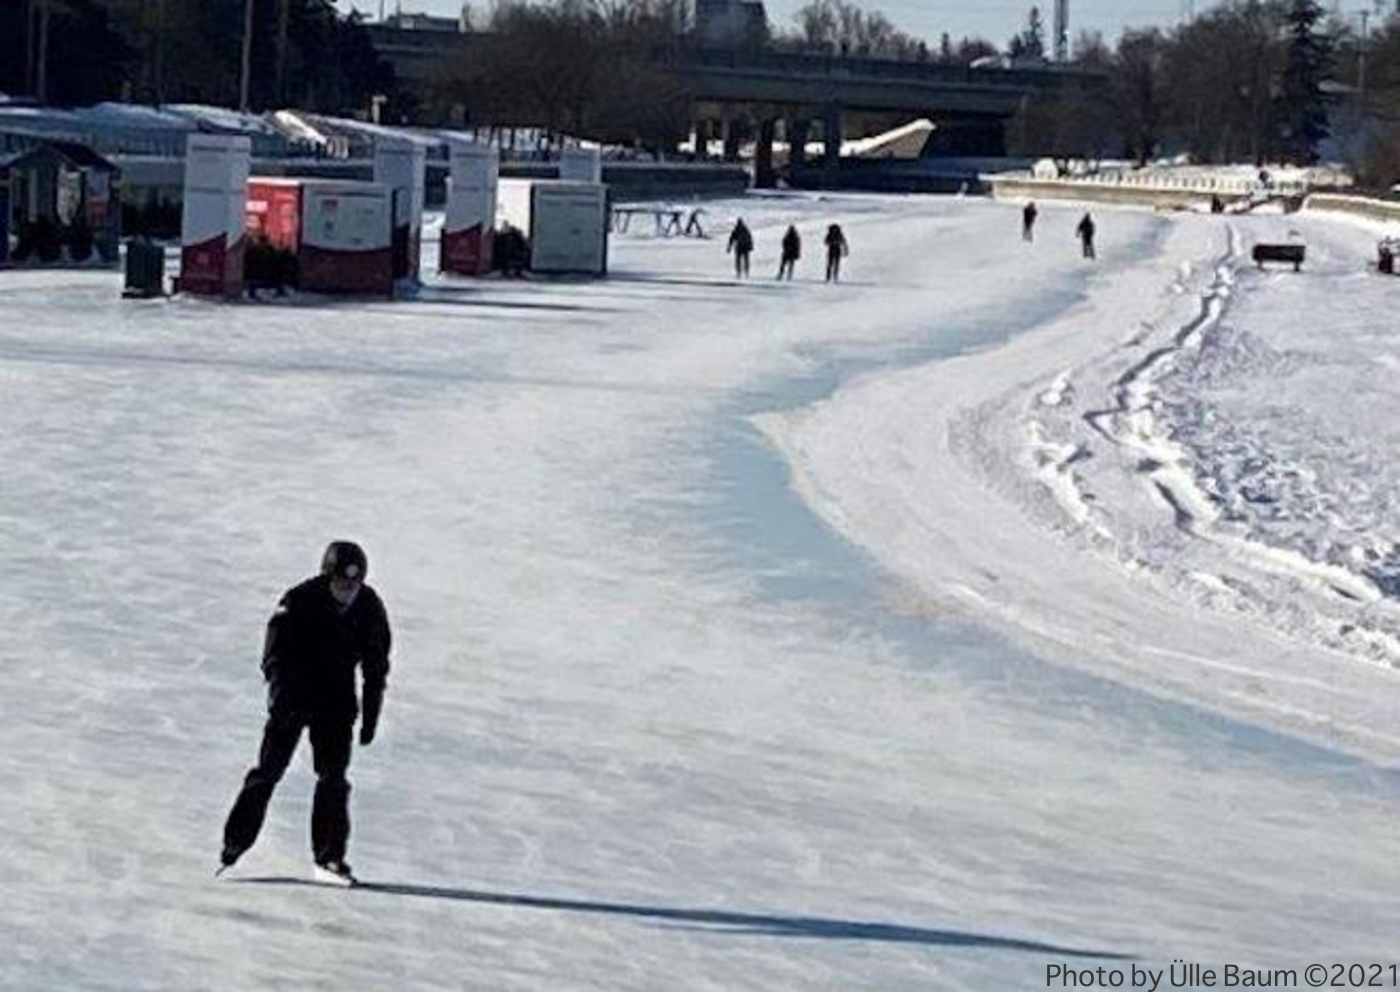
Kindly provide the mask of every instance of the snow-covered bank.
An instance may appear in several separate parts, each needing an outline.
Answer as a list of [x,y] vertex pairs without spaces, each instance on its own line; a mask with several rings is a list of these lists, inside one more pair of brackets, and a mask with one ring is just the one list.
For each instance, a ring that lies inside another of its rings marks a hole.
[[[762,427],[796,464],[795,483],[823,516],[934,603],[958,602],[1075,664],[1384,759],[1400,757],[1396,667],[1400,662],[1400,617],[1395,594],[1400,517],[1397,512],[1400,393],[1394,387],[1400,344],[1392,333],[1393,284],[1367,270],[1370,243],[1352,229],[1315,220],[1179,217],[1159,257],[1149,264],[1106,270],[1083,306],[1004,348],[856,383],[812,411],[759,419]],[[1254,240],[1278,240],[1299,224],[1312,240],[1304,274],[1251,271],[1247,247]]]

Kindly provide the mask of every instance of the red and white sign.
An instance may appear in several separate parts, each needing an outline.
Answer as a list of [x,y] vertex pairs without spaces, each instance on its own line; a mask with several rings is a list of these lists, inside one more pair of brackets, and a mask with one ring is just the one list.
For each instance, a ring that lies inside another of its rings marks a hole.
[[395,285],[393,245],[393,200],[390,188],[378,183],[317,181],[307,181],[303,194],[303,218],[299,259],[300,285],[304,291],[334,293],[369,293],[392,295]]
[[491,269],[493,227],[496,214],[499,170],[499,151],[494,147],[455,139],[449,141],[450,172],[447,205],[441,240],[440,271],[466,275],[479,275]]
[[246,201],[251,146],[250,139],[244,136],[192,134],[187,138],[182,224],[181,272],[176,286],[181,292],[218,296],[238,296],[242,291]]

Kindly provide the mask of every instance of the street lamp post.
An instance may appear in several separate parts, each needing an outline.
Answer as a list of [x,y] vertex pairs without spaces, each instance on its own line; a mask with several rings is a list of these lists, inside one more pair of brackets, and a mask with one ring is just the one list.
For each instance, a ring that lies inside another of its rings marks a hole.
[[47,81],[48,45],[50,18],[50,0],[39,0],[38,36],[36,77],[33,88],[37,99],[40,103],[45,103],[47,96]]
[[245,0],[244,7],[244,29],[242,43],[240,85],[239,109],[246,113],[250,108],[249,98],[250,88],[251,59],[254,16],[254,0]]
[[1359,99],[1363,114],[1366,108],[1367,100],[1367,68],[1369,33],[1369,11],[1362,9],[1360,13],[1361,28],[1358,52],[1358,66],[1357,70]]

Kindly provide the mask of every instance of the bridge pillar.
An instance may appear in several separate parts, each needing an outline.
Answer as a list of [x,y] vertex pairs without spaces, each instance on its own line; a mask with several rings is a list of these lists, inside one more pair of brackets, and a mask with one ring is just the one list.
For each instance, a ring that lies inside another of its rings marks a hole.
[[755,161],[754,184],[756,188],[772,188],[775,184],[773,165],[773,148],[777,122],[772,118],[765,117],[760,120],[755,150]]
[[709,143],[711,135],[711,126],[709,120],[703,118],[696,121],[693,126],[695,157],[697,161],[702,161],[707,157]]
[[727,115],[722,120],[724,151],[723,157],[725,162],[730,163],[738,161],[739,155],[741,132],[741,125],[739,121]]
[[789,172],[791,177],[796,178],[796,174],[806,168],[806,147],[810,132],[810,120],[803,118],[787,121],[787,133],[789,148]]
[[823,185],[828,188],[837,186],[839,179],[841,145],[843,138],[843,122],[841,108],[835,104],[826,106],[823,115],[823,131],[824,147],[823,170]]

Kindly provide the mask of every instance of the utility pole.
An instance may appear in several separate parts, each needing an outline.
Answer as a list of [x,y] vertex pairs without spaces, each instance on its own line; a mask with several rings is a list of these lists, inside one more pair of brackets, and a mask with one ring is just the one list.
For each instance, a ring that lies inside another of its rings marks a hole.
[[251,106],[249,101],[251,64],[252,40],[254,17],[254,0],[244,0],[244,29],[242,43],[239,107],[240,111],[247,112]]
[[51,0],[39,0],[38,44],[36,77],[33,89],[37,100],[42,104],[47,100],[48,50],[51,7]]
[[280,0],[277,45],[276,94],[278,105],[286,103],[286,64],[288,45],[290,10],[291,0]]
[[1069,60],[1069,0],[1055,0],[1053,20],[1054,41],[1053,45],[1054,57],[1057,62],[1063,63]]
[[36,0],[27,0],[25,23],[25,69],[24,84],[27,91],[32,94],[35,89],[35,59],[37,31],[36,26]]
[[1367,104],[1367,66],[1370,11],[1363,9],[1359,12],[1361,28],[1358,52],[1358,89],[1361,108],[1364,115]]
[[166,19],[166,0],[156,0],[155,34],[156,33],[154,74],[155,78],[155,100],[158,105],[162,105],[166,102],[165,85],[166,37],[167,24]]

